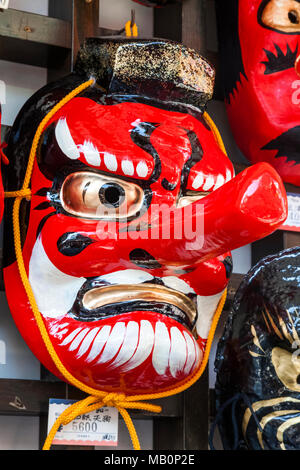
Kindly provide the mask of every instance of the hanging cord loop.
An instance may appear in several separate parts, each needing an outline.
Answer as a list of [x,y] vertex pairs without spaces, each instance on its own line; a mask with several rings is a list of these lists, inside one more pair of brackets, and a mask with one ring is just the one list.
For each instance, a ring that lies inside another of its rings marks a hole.
[[57,419],[49,433],[42,450],[49,450],[59,426],[69,423],[78,416],[106,406],[112,406],[117,408],[124,420],[127,427],[135,450],[140,450],[140,444],[134,426],[127,409],[136,409],[156,413],[161,413],[161,407],[144,401],[162,398],[181,393],[195,383],[201,376],[207,365],[210,350],[216,328],[226,300],[227,288],[223,293],[216,310],[212,323],[202,361],[199,368],[186,380],[168,391],[157,393],[127,396],[121,393],[110,393],[92,388],[84,384],[69,372],[59,358],[49,336],[35,298],[26,270],[23,257],[20,228],[20,206],[22,199],[31,197],[30,183],[38,144],[41,136],[47,124],[64,105],[87,88],[93,85],[95,81],[91,79],[81,84],[68,94],[52,108],[39,125],[33,139],[24,180],[21,190],[4,193],[6,198],[14,197],[13,214],[13,222],[14,244],[18,269],[23,286],[25,290],[38,328],[45,346],[57,369],[68,383],[88,394],[86,398],[69,406]]
[[242,401],[249,409],[253,417],[260,432],[263,432],[263,430],[258,419],[250,401],[248,396],[243,392],[239,392],[232,397],[227,400],[222,404],[218,410],[214,421],[211,428],[209,436],[209,446],[211,450],[216,450],[214,446],[214,438],[216,431],[216,429],[220,422],[226,409],[231,405],[231,418],[233,433],[233,444],[231,448],[226,450],[238,450],[240,442],[239,439],[239,432],[236,413],[236,407],[238,402]]

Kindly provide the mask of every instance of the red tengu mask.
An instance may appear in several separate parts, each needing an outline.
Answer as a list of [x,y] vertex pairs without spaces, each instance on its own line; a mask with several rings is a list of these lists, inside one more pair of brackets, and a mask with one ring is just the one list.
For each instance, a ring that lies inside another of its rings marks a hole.
[[[31,200],[21,207],[24,264],[33,293],[49,337],[60,359],[69,372],[84,384],[100,390],[144,394],[169,390],[184,382],[200,369],[214,313],[228,282],[232,266],[229,251],[270,233],[286,219],[286,195],[280,179],[270,165],[260,164],[234,177],[232,164],[224,152],[217,131],[204,111],[206,102],[212,96],[214,73],[210,65],[193,51],[175,43],[160,40],[123,42],[92,39],[86,41],[80,52],[74,73],[58,82],[47,86],[32,97],[19,114],[10,134],[8,156],[21,171],[10,170],[8,181],[10,188],[22,186],[31,144],[40,121],[72,90],[93,76],[96,82],[63,104],[45,125],[37,146],[31,181]],[[14,318],[22,334],[34,353],[51,372],[61,376],[44,345],[18,271],[10,235],[6,237],[6,266],[4,273],[7,298]],[[11,217],[7,217],[7,230],[10,231]]]
[[219,39],[223,73],[223,81],[228,115],[235,139],[243,154],[253,163],[264,161],[268,162],[274,166],[285,182],[300,185],[300,159],[299,155],[300,133],[299,67],[300,3],[295,0],[227,0],[226,2],[219,0],[217,4]]

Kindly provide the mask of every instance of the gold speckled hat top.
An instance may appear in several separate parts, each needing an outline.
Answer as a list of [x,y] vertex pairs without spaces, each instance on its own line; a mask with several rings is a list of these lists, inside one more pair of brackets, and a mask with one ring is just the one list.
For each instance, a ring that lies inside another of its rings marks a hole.
[[214,85],[215,72],[213,67],[200,55],[194,50],[172,41],[160,39],[90,38],[85,40],[79,52],[75,66],[75,72],[95,77],[99,85],[106,89],[107,94],[137,95],[171,103],[182,103],[203,109],[208,101],[212,98]]

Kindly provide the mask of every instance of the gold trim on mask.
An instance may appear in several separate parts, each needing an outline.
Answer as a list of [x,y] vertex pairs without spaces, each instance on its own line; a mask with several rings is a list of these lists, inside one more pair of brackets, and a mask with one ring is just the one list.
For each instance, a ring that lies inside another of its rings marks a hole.
[[195,303],[184,294],[156,284],[146,283],[148,284],[133,286],[124,284],[93,288],[85,293],[82,302],[85,309],[92,310],[107,305],[112,305],[116,303],[132,301],[141,301],[164,302],[176,306],[186,314],[191,323],[194,323],[197,315],[197,309]]
[[[277,435],[276,436],[279,442],[281,442],[280,446],[282,450],[286,450],[286,448],[284,442],[284,432],[290,427],[295,425],[296,424],[300,423],[300,416],[296,417],[291,418],[280,425],[277,431]],[[299,413],[299,410],[295,411],[294,410],[290,410],[290,412],[294,412]]]
[[[286,402],[300,403],[300,400],[298,399],[293,398],[289,397],[284,397],[282,398],[278,398],[266,400],[259,401],[252,404],[252,408],[254,413],[265,407],[275,406]],[[247,408],[244,414],[242,425],[242,430],[245,440],[247,440],[246,434],[249,422],[251,417],[252,417],[252,413],[250,409],[248,408]],[[290,413],[294,411],[292,410],[281,410]],[[276,412],[272,413],[273,417]],[[297,413],[299,413],[299,410],[296,410]],[[259,433],[259,428],[258,431]]]

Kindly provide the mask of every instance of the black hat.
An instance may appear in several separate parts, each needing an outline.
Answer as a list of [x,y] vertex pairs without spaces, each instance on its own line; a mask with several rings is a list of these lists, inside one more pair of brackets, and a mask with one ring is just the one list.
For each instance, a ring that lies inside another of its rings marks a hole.
[[208,101],[212,98],[214,85],[215,72],[212,66],[200,55],[196,51],[186,47],[179,43],[162,39],[131,39],[116,37],[118,38],[92,38],[86,39],[79,51],[75,66],[76,73],[94,77],[99,85],[105,89],[108,94],[138,95],[162,101],[182,103],[203,109]]

